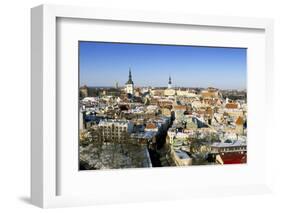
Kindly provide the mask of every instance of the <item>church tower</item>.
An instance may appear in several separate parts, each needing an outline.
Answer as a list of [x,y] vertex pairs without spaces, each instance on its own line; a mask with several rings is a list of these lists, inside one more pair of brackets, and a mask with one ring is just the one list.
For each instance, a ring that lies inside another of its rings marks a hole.
[[172,87],[171,76],[169,76],[168,89],[171,89]]
[[132,80],[131,69],[129,69],[129,78],[127,82],[126,83],[126,93],[133,95],[134,93],[134,84]]

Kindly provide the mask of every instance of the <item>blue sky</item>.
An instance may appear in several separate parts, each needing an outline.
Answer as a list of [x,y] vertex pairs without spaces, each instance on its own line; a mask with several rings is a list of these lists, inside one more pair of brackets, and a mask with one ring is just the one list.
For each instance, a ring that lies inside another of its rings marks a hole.
[[169,75],[171,76],[173,86],[190,87],[208,87],[210,86],[223,89],[246,89],[247,51],[245,48],[226,48],[210,47],[188,46],[165,45],[145,44],[138,44],[95,42],[79,41],[80,77],[80,85],[97,86],[115,86],[116,82],[122,87],[128,79],[128,71],[130,67],[135,86],[167,86]]

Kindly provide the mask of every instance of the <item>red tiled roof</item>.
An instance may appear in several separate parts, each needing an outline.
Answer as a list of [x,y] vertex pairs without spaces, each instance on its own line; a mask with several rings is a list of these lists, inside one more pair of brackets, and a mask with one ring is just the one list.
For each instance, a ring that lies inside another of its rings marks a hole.
[[186,110],[186,106],[184,105],[175,105],[173,108],[176,110]]
[[224,106],[228,109],[237,109],[238,108],[238,104],[236,103],[228,103]]
[[156,127],[157,126],[153,123],[148,123],[146,126],[147,129],[155,129]]
[[242,117],[240,116],[239,116],[236,121],[236,123],[235,121],[236,125],[243,125],[244,121]]

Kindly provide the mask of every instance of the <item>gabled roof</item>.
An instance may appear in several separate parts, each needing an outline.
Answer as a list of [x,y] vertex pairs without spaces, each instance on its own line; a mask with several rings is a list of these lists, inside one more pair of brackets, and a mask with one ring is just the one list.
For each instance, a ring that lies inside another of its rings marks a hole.
[[236,125],[243,125],[244,123],[244,121],[242,117],[240,116],[239,116],[236,121],[236,123],[235,121]]

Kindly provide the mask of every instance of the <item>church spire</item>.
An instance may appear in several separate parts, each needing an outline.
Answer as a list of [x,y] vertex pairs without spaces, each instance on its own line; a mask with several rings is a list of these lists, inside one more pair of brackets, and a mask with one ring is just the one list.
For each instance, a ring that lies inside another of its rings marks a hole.
[[131,68],[129,68],[129,78],[126,84],[133,84],[131,70]]
[[129,68],[129,77],[127,82],[126,83],[126,93],[129,94],[134,95],[134,84],[132,79],[131,68]]
[[168,87],[169,89],[172,88],[171,76],[169,76]]
[[132,81],[131,68],[129,68],[129,80]]

